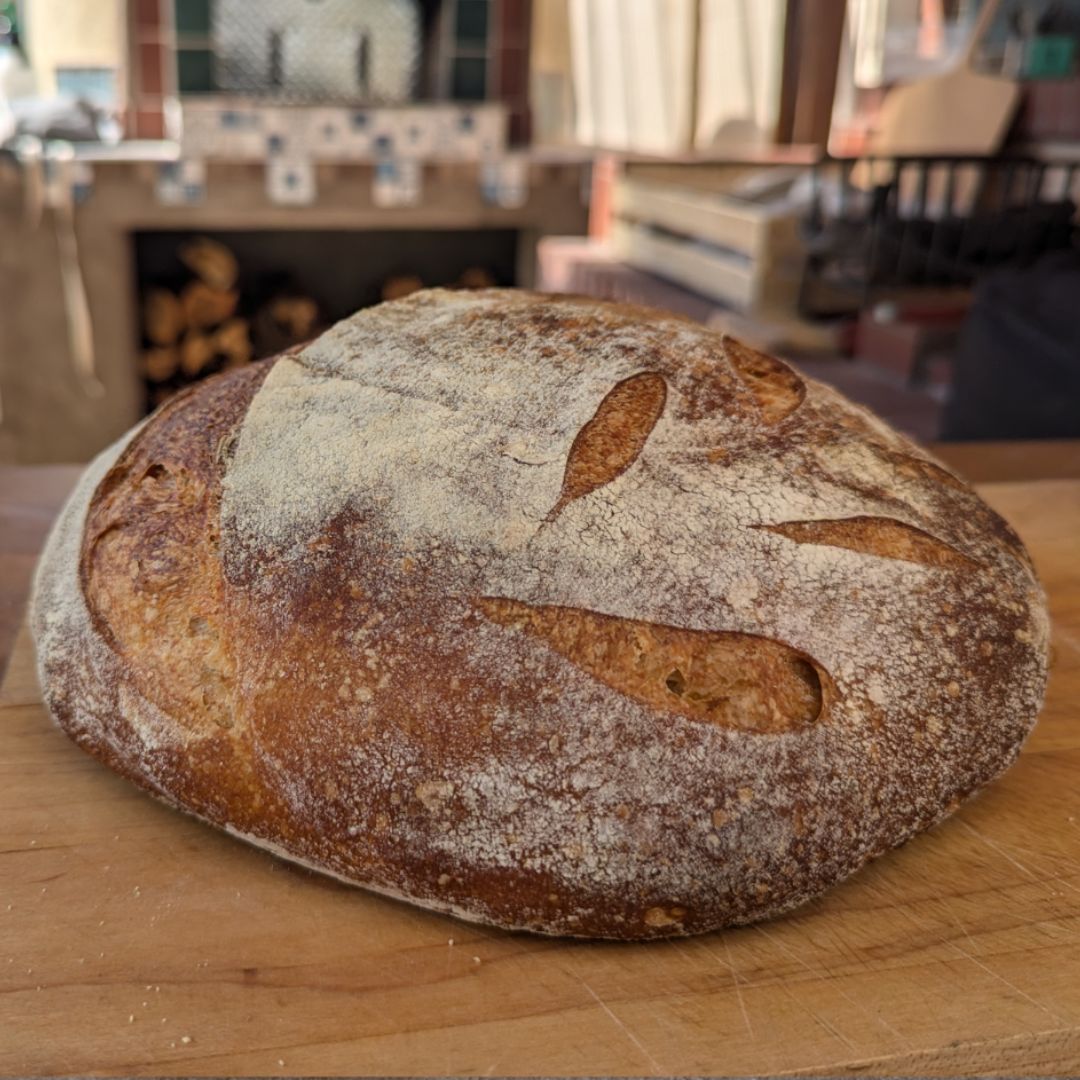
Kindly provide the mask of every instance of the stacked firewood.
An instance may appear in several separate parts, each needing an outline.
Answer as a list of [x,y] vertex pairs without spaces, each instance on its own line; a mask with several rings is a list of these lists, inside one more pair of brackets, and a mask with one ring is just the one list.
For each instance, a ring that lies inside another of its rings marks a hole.
[[[292,287],[289,274],[268,279],[246,275],[243,290],[239,284],[240,272],[235,254],[220,242],[203,236],[183,243],[176,252],[184,270],[164,284],[159,283],[144,290],[142,306],[143,349],[140,361],[151,408],[158,406],[186,385],[212,374],[245,365],[316,337],[327,326],[315,300]],[[378,292],[382,300],[399,299],[426,286],[419,274],[407,272],[385,278]],[[474,266],[465,270],[447,287],[465,289],[485,288],[497,283],[489,270]]]
[[[381,300],[386,301],[400,299],[424,288],[425,284],[422,278],[414,273],[394,275],[385,279],[381,287]],[[461,273],[455,282],[445,287],[468,290],[494,287],[498,283],[490,271],[482,267],[469,267]]]
[[225,245],[207,238],[198,238],[182,244],[177,255],[192,277],[177,290],[156,286],[145,291],[142,308],[142,325],[145,342],[141,367],[148,385],[150,406],[154,408],[184,386],[213,373],[245,365],[253,359],[271,355],[315,335],[319,308],[308,296],[276,295],[249,315],[240,310],[241,294],[237,286],[239,273],[236,257]]

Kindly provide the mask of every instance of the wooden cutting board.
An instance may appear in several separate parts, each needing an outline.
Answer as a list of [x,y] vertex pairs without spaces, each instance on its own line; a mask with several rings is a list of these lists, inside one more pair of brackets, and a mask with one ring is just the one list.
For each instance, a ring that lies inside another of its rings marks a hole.
[[39,703],[28,637],[20,638],[0,703],[0,1073],[220,1075],[358,1074],[754,1074],[795,1072],[961,1075],[1074,1073],[1080,1070],[1080,558],[1080,481],[986,485],[985,497],[1013,521],[1028,544],[1050,593],[1056,655],[1046,710],[1015,768],[946,823],[875,863],[820,901],[781,921],[683,941],[645,945],[575,943],[482,930],[338,885],[276,860],[155,803],[82,754],[51,725]]

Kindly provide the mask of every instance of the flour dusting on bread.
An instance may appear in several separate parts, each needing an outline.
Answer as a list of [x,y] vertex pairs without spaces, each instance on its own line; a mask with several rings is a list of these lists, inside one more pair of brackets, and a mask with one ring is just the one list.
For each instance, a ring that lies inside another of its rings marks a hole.
[[[633,938],[686,933],[773,915],[801,903],[944,815],[1013,760],[1041,702],[1048,632],[1042,594],[1015,536],[973,492],[907,440],[827,387],[689,321],[640,309],[502,290],[462,293],[435,290],[358,313],[304,349],[271,362],[263,382],[215,417],[224,450],[190,470],[220,526],[198,565],[221,565],[221,585],[201,585],[189,602],[220,630],[228,675],[210,688],[229,722],[195,727],[169,715],[158,659],[108,656],[109,619],[125,625],[139,592],[110,579],[109,562],[89,563],[103,625],[52,610],[72,581],[86,506],[137,507],[123,495],[153,464],[144,438],[138,470],[107,497],[98,490],[102,466],[74,498],[42,576],[38,639],[55,713],[89,750],[183,808],[342,878],[487,922],[554,933]],[[134,557],[153,542],[138,521],[122,522]],[[212,382],[183,408],[209,409]],[[194,418],[177,438],[198,439]],[[167,467],[184,470],[183,445]]]

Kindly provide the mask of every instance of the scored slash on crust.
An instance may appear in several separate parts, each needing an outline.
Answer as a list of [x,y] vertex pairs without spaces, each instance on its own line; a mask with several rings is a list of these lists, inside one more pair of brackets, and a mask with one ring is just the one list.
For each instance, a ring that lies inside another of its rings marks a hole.
[[569,503],[611,482],[628,469],[638,457],[663,412],[668,389],[663,378],[654,372],[643,372],[617,383],[602,400],[593,416],[578,432],[569,451],[559,498],[544,520],[553,521]]
[[474,604],[491,621],[537,638],[598,681],[650,707],[722,727],[765,733],[776,733],[804,729],[819,720],[831,681],[823,669],[807,655],[767,636],[731,631],[703,631],[608,615],[591,610],[553,605],[533,605],[503,597],[480,597]]
[[768,426],[774,426],[796,411],[805,399],[806,387],[802,379],[783,362],[749,347],[725,334],[723,341],[726,356],[740,378],[752,394],[758,406],[762,422]]
[[795,542],[836,547],[890,559],[936,567],[974,568],[978,563],[945,542],[918,528],[892,518],[869,516],[856,516],[849,518],[794,521],[756,526],[761,529],[775,533]]

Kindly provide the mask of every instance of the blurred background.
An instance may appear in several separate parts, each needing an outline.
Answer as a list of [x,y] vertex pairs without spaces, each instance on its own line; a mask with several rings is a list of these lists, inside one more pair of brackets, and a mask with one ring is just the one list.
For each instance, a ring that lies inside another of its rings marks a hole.
[[390,0],[0,0],[0,463],[83,462],[183,386],[306,340],[357,308],[428,286],[516,285],[635,301],[681,312],[796,362],[922,441],[931,441],[973,479],[1019,475],[1080,475],[1080,316],[1076,208],[1080,187],[1080,0]]

